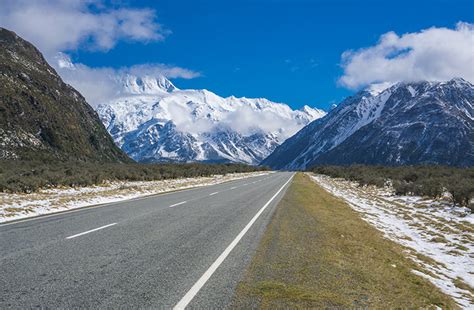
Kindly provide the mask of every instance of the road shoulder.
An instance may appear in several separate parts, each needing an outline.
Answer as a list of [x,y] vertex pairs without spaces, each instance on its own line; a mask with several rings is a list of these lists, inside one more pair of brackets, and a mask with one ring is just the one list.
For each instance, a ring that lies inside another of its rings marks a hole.
[[230,308],[299,308],[344,307],[397,308],[456,308],[456,304],[447,296],[426,280],[412,273],[414,266],[411,261],[404,257],[403,247],[384,238],[381,233],[362,220],[357,213],[341,200],[329,194],[300,172],[280,202],[251,262],[237,288]]

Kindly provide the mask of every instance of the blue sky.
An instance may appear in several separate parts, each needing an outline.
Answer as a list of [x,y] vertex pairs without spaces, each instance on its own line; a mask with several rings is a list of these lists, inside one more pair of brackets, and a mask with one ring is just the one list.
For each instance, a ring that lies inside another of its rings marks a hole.
[[[447,27],[453,29],[458,22],[472,23],[474,19],[474,1],[450,1],[446,0],[418,1],[353,1],[347,0],[329,1],[290,0],[198,1],[169,0],[143,1],[120,2],[121,6],[140,9],[152,9],[154,21],[159,24],[163,38],[137,39],[133,37],[117,39],[112,47],[104,49],[82,48],[85,44],[64,48],[73,61],[92,67],[124,68],[139,64],[157,63],[184,68],[200,73],[199,77],[188,79],[178,78],[172,79],[179,88],[206,88],[222,96],[264,97],[274,101],[288,103],[291,107],[298,108],[306,104],[326,109],[333,103],[337,103],[360,87],[362,82],[356,82],[349,86],[337,82],[344,72],[341,66],[341,55],[348,50],[356,50],[376,45],[381,35],[394,30],[395,34],[415,33],[431,27]],[[104,6],[119,7],[104,2]]]

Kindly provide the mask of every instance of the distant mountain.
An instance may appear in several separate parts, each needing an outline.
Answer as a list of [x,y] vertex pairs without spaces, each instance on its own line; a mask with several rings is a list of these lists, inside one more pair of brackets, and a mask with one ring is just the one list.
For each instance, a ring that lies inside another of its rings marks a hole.
[[100,121],[97,114],[86,102],[80,93],[62,81],[53,68],[49,66],[42,55],[33,45],[19,37],[14,33],[0,27],[0,159],[55,159],[64,160],[69,159],[103,161],[131,161],[115,144]]
[[261,163],[279,169],[305,169],[318,164],[375,164],[390,165],[435,164],[466,166],[474,166],[474,86],[460,77],[446,82],[427,82],[399,83],[381,91],[374,88],[362,91],[344,101],[322,118],[311,123],[281,145]]
[[256,165],[288,137],[313,120],[325,115],[324,111],[311,108],[306,106],[300,110],[293,110],[286,105],[272,102],[266,99],[252,99],[231,97],[223,98],[207,90],[180,90],[163,76],[155,77],[148,76],[140,77],[130,75],[123,78],[121,97],[100,105],[97,109],[102,121],[118,145],[133,159],[143,162],[190,162],[194,161],[205,162],[238,162]]

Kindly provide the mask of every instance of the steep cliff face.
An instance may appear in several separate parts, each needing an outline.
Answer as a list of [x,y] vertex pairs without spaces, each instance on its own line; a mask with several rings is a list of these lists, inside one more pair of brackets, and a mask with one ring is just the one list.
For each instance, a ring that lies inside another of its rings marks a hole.
[[345,100],[336,108],[330,111],[327,116],[311,123],[276,149],[262,164],[281,169],[305,169],[318,164],[372,164],[395,165],[424,164],[437,164],[463,166],[474,166],[474,86],[460,77],[446,82],[431,82],[399,83],[378,93],[363,91]]
[[80,93],[62,81],[53,68],[49,66],[42,55],[33,45],[19,37],[13,32],[0,28],[0,159],[55,159],[64,160],[71,159],[101,161],[130,161],[127,155],[116,146],[101,122],[97,114],[87,103]]

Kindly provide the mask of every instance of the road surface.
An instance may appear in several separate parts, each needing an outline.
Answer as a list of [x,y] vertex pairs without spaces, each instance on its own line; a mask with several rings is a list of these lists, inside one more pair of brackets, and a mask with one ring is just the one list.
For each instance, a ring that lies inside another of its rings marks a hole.
[[135,308],[139,307],[166,308],[223,308],[228,304],[240,277],[248,264],[273,211],[288,186],[292,173],[280,172],[220,184],[84,209],[7,224],[0,225],[0,308],[26,308],[37,307],[60,308]]

